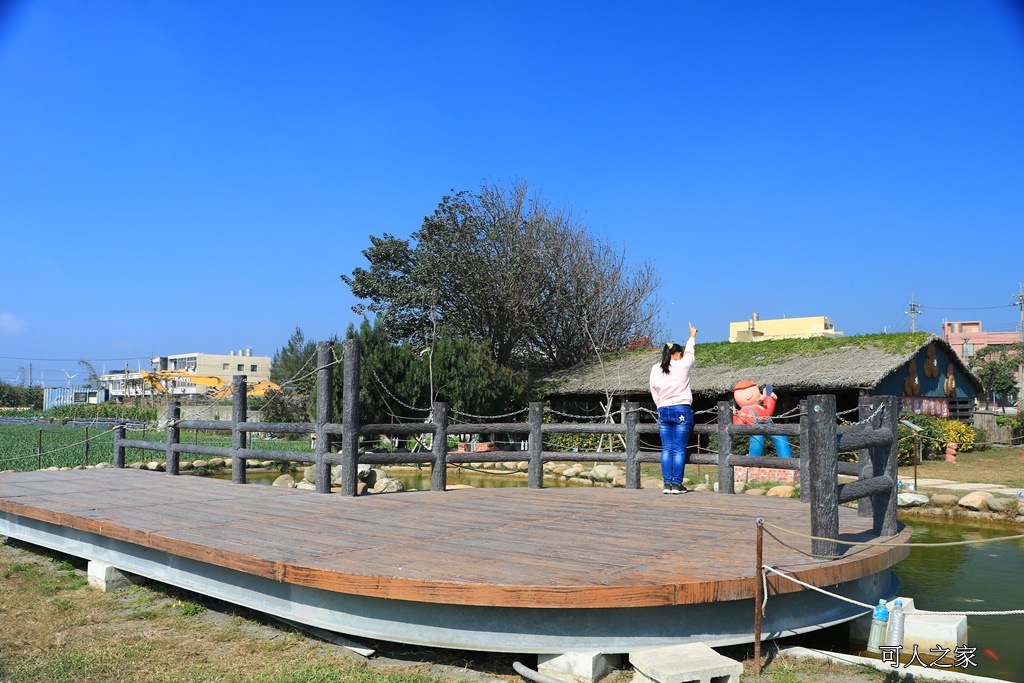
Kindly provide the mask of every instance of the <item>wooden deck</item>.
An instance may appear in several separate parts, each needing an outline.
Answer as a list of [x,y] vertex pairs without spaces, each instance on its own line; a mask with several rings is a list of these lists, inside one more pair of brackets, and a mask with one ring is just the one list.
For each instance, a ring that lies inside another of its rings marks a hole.
[[[809,507],[796,500],[693,492],[669,497],[658,491],[576,487],[544,489],[513,488],[412,492],[351,497],[126,469],[0,474],[0,513],[7,519],[35,520],[280,582],[345,594],[423,603],[524,608],[624,608],[686,605],[748,599],[754,595],[756,517],[788,529],[809,534]],[[764,562],[814,585],[832,586],[882,572],[907,556],[909,532],[904,528],[889,547],[862,547],[832,561],[816,561],[765,537]],[[874,540],[868,519],[858,517],[854,509],[840,508],[842,540]],[[775,576],[769,580],[771,594],[804,590]],[[810,541],[787,536],[786,542],[809,552]]]

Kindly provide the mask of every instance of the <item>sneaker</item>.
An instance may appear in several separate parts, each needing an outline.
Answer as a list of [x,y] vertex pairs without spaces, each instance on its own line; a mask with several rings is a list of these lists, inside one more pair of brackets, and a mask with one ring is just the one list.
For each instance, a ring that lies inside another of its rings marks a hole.
[[680,485],[676,485],[676,488],[674,492],[678,494],[685,493],[689,492],[689,491],[685,485],[679,484]]
[[672,484],[671,487],[671,493],[673,494],[677,494],[681,493],[681,489],[680,491],[681,485],[679,484]]
[[669,494],[673,493],[672,486],[671,484],[665,483],[664,486],[663,490],[663,494]]

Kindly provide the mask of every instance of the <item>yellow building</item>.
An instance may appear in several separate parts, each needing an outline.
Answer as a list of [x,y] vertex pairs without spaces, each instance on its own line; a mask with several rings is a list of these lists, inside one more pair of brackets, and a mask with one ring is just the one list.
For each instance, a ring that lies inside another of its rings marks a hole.
[[747,321],[730,323],[730,342],[757,341],[777,339],[821,337],[843,337],[843,332],[835,329],[833,319],[823,316],[818,316],[761,320],[756,312]]

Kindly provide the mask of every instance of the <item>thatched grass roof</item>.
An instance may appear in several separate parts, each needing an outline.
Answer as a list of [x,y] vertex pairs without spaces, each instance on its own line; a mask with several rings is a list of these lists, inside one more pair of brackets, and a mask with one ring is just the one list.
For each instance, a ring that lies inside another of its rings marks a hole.
[[[761,385],[771,382],[777,390],[798,391],[864,389],[874,388],[889,374],[900,368],[930,343],[935,343],[937,351],[946,355],[980,392],[981,384],[944,340],[926,333],[911,334],[883,334],[830,338],[792,339],[734,343],[724,342],[697,344],[695,351],[695,366],[691,376],[691,387],[695,394],[709,396],[728,394],[739,380],[752,380]],[[648,393],[650,368],[660,361],[660,349],[613,353],[554,374],[547,378],[543,393],[547,396],[590,395],[598,394],[633,395]]]

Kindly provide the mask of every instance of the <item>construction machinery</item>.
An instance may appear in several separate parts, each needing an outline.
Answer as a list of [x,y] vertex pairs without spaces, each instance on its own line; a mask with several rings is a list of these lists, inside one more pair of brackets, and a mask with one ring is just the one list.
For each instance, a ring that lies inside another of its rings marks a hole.
[[[195,374],[185,370],[162,370],[149,372],[145,371],[141,372],[143,382],[155,393],[177,396],[201,396],[222,399],[232,396],[232,381],[216,376]],[[247,394],[252,397],[261,397],[272,391],[280,391],[279,385],[270,381],[261,381],[247,385]]]

